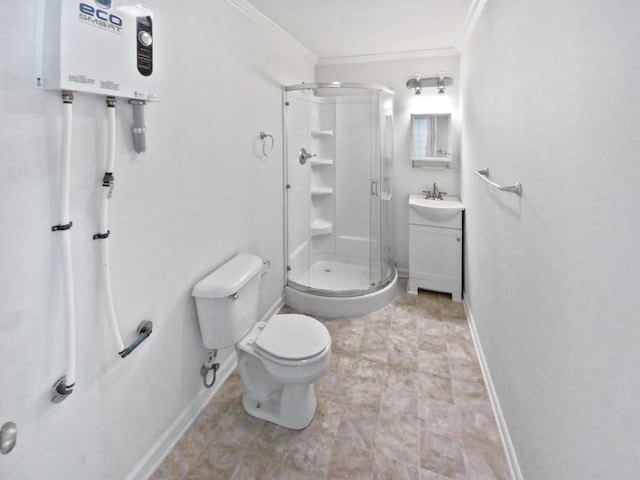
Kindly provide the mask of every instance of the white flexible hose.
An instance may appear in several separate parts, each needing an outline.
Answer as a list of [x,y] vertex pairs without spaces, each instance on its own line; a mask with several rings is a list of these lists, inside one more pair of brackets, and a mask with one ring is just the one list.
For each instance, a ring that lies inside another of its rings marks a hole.
[[116,121],[115,106],[107,108],[108,120],[108,140],[107,151],[106,172],[114,173],[113,171],[115,160],[116,132]]
[[[66,378],[65,382],[67,386],[74,386],[76,374],[76,330],[75,307],[72,265],[70,229],[60,230],[62,237],[64,281],[66,297],[67,329],[68,341]],[[71,153],[72,113],[72,103],[63,103],[62,161],[61,184],[61,214],[60,225],[66,225],[70,223],[70,175]]]
[[[118,353],[123,351],[125,348],[119,328],[114,306],[111,282],[109,255],[109,237],[100,240],[101,244],[102,267],[102,271],[105,299],[107,311],[111,326],[113,335],[116,341],[118,349]],[[108,116],[108,141],[106,167],[105,172],[112,174],[115,160],[116,124],[115,106],[107,108]],[[111,186],[103,186],[104,191],[101,204],[100,221],[100,233],[104,234],[108,232],[108,200],[111,195]]]

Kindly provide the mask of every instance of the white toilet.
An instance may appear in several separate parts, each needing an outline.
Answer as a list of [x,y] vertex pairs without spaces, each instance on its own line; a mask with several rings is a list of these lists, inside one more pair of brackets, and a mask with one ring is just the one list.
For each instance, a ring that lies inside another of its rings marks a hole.
[[266,322],[256,322],[259,296],[260,273],[264,263],[257,257],[247,253],[240,253],[195,285],[192,294],[196,300],[197,311],[204,345],[210,349],[220,349],[235,345],[238,358],[238,368],[244,389],[243,406],[249,414],[291,429],[302,429],[310,423],[315,413],[316,405],[313,383],[328,370],[331,351],[331,337],[325,326],[314,318],[297,314],[275,315]]

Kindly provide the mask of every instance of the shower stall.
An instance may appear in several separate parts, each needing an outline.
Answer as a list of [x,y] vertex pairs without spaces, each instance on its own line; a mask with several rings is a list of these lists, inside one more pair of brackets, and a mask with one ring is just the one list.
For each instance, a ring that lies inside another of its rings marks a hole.
[[391,255],[391,184],[393,92],[385,86],[335,82],[293,85],[284,87],[285,153],[285,257],[288,265],[284,299],[288,305],[307,313],[329,317],[360,315],[379,309],[391,302],[396,294],[397,274]]

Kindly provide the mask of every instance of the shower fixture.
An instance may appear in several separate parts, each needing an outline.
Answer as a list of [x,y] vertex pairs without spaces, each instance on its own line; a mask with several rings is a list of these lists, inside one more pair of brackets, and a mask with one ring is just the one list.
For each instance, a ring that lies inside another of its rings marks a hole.
[[440,71],[437,77],[423,78],[421,74],[417,73],[415,77],[408,80],[406,83],[407,89],[413,89],[416,95],[420,95],[423,88],[432,87],[437,88],[439,94],[444,94],[447,86],[453,85],[453,79],[450,77],[445,77],[445,71]]

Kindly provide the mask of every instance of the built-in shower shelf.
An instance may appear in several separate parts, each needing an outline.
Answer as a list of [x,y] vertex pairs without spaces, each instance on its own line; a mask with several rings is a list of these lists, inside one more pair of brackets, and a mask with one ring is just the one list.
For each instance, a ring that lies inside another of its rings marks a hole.
[[334,130],[311,130],[310,133],[313,136],[333,136],[334,134]]
[[333,225],[331,222],[321,219],[315,219],[311,224],[311,235],[314,236],[329,234],[333,232]]
[[310,161],[311,166],[330,166],[334,164],[334,163],[333,159],[319,159],[315,158]]
[[312,188],[310,192],[311,196],[328,195],[332,195],[335,191],[331,188]]

